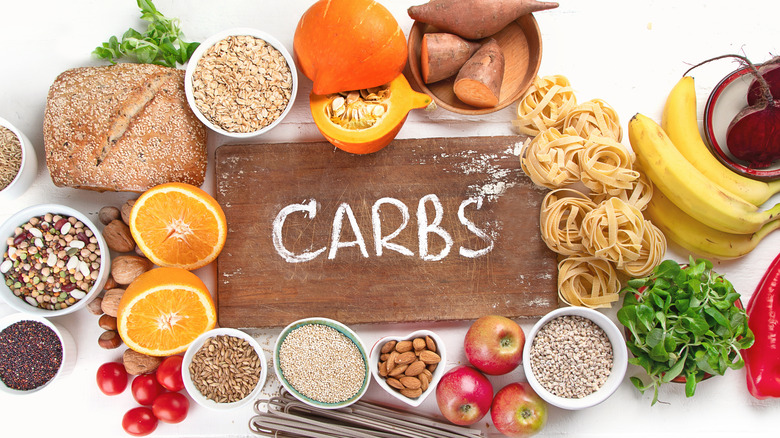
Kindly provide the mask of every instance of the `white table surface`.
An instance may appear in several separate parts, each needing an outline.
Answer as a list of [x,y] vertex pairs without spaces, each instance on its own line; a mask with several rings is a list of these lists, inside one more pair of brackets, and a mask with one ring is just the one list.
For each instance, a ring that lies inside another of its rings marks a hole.
[[[780,10],[776,0],[756,0],[739,4],[722,0],[650,0],[639,2],[612,0],[561,0],[560,8],[535,14],[542,32],[544,53],[539,75],[563,74],[571,80],[579,101],[601,97],[618,110],[625,131],[628,119],[638,111],[659,120],[666,96],[688,66],[715,55],[738,52],[760,63],[780,52],[780,31],[772,19]],[[129,27],[145,29],[133,0],[3,1],[0,7],[0,115],[20,128],[34,143],[39,156],[38,179],[23,197],[0,208],[0,221],[26,206],[46,202],[67,204],[95,218],[101,205],[120,205],[134,194],[124,193],[99,193],[53,186],[43,159],[42,122],[47,90],[57,75],[68,68],[103,64],[90,56],[92,49],[112,35],[120,35]],[[634,436],[776,436],[780,400],[757,401],[747,393],[744,369],[701,383],[694,398],[685,398],[681,385],[662,388],[660,404],[650,407],[651,394],[639,395],[627,378],[612,398],[595,408],[574,412],[550,408],[548,425],[539,436],[613,437]],[[70,330],[78,342],[78,360],[73,374],[38,393],[18,398],[0,394],[0,436],[126,436],[121,427],[122,414],[136,405],[129,391],[114,397],[102,396],[95,383],[95,372],[100,363],[119,359],[124,348],[110,351],[99,348],[97,318],[85,311],[56,319]],[[188,1],[156,0],[157,7],[169,17],[180,17],[188,40],[200,41],[223,29],[242,26],[256,27],[272,34],[291,50],[296,21],[314,0],[192,0]],[[440,109],[431,113],[415,110],[399,134],[399,138],[511,135],[515,105],[486,117],[462,117]],[[252,415],[251,406],[230,413],[211,412],[193,403],[188,418],[177,426],[161,423],[153,436],[252,436],[246,424]],[[752,294],[760,278],[780,248],[780,233],[773,233],[744,259],[716,263],[716,270],[725,273],[746,300]],[[368,346],[384,334],[404,334],[421,327],[433,328],[443,336],[450,353],[447,367],[466,362],[461,342],[469,323],[433,323],[354,326]],[[321,139],[308,110],[308,99],[311,83],[304,77],[292,112],[276,129],[256,142],[313,141]],[[737,66],[726,60],[699,69],[695,74],[700,111],[714,83]],[[412,25],[405,8],[421,1],[383,0],[407,34]],[[209,167],[204,189],[214,193],[213,152],[228,139],[212,134],[209,140]],[[270,349],[279,330],[251,331],[263,346]],[[496,390],[513,380],[524,380],[521,369],[500,378],[491,378]],[[370,401],[393,402],[375,383],[365,397]],[[215,265],[196,271],[215,292]],[[439,414],[433,395],[417,411],[428,414]],[[670,248],[667,257],[685,261],[688,254]],[[279,386],[271,376],[263,392],[273,394]],[[486,416],[479,426],[499,436]],[[535,320],[525,320],[520,323],[527,332]],[[0,316],[13,311],[2,303]],[[604,312],[616,321],[614,308]],[[628,375],[637,374],[637,368],[629,367]]]

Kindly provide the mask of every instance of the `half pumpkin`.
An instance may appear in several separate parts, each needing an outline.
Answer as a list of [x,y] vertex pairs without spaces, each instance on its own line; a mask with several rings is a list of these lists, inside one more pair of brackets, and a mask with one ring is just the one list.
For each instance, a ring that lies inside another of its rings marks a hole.
[[328,141],[337,147],[350,153],[363,154],[375,152],[385,147],[395,138],[412,109],[427,107],[433,101],[428,95],[414,91],[410,86],[404,75],[400,74],[387,85],[367,89],[323,95],[310,94],[310,108],[315,124]]

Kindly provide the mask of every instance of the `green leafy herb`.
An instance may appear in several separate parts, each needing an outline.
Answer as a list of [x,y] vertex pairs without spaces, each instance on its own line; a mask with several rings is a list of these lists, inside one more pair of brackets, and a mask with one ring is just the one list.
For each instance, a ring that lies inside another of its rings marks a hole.
[[128,29],[123,35],[121,41],[115,36],[110,37],[109,41],[96,48],[93,52],[97,57],[116,64],[117,60],[124,57],[134,58],[137,62],[155,64],[170,67],[186,63],[200,43],[195,42],[186,42],[182,39],[183,34],[179,26],[179,20],[167,18],[157,10],[151,0],[136,0],[141,12],[141,19],[149,22],[147,29],[143,34],[132,28]]
[[679,376],[684,376],[686,397],[694,396],[696,384],[708,375],[723,375],[727,369],[738,369],[745,366],[740,350],[750,347],[754,341],[754,336],[748,327],[748,320],[745,310],[734,304],[741,298],[731,283],[721,275],[714,272],[710,261],[690,257],[688,266],[682,267],[674,260],[665,260],[646,278],[628,280],[627,286],[622,290],[625,294],[623,305],[617,314],[618,320],[630,331],[626,344],[633,356],[628,362],[644,368],[650,380],[647,384],[637,377],[631,377],[632,383],[642,392],[652,388],[654,392],[652,404],[658,402],[658,390],[662,384],[670,382]]

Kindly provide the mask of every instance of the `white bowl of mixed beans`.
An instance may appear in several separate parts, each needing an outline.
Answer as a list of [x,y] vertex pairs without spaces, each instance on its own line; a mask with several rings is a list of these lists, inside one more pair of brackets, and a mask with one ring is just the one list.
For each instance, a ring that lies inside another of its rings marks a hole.
[[0,296],[6,303],[17,311],[47,317],[65,315],[83,308],[102,291],[110,272],[110,257],[107,245],[96,225],[84,214],[70,207],[56,204],[39,204],[21,210],[0,225],[0,276]]
[[598,311],[582,307],[565,307],[551,311],[537,322],[527,335],[523,355],[523,367],[527,381],[542,399],[559,408],[571,410],[578,410],[598,405],[610,397],[622,382],[627,368],[627,348],[621,331],[608,317]]

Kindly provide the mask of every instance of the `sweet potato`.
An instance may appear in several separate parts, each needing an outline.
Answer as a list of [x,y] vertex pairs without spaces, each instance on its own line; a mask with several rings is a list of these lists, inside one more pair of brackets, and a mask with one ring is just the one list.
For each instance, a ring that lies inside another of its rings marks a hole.
[[410,7],[407,12],[412,19],[435,26],[441,31],[453,33],[467,39],[480,39],[494,34],[519,17],[529,13],[558,7],[558,2],[544,2],[536,0],[432,0],[425,4]]
[[456,96],[465,103],[476,107],[483,108],[496,106],[499,101],[499,96],[504,74],[504,58],[501,48],[495,39],[491,38],[479,48],[460,70],[455,80],[453,88]]
[[428,33],[423,36],[421,46],[421,71],[423,79],[425,83],[431,83],[454,76],[471,56],[475,53],[480,46],[477,42],[468,41],[456,35],[448,33]]

